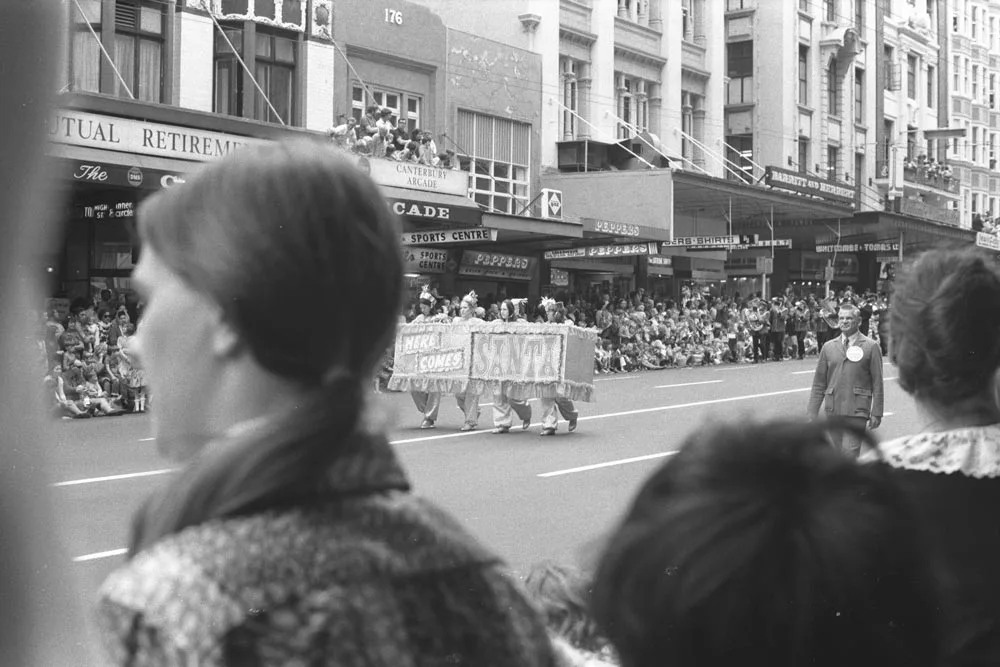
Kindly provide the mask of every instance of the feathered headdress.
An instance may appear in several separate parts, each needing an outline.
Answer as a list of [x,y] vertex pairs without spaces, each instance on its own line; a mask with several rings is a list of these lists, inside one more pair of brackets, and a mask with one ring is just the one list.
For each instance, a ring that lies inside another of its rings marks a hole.
[[462,301],[467,303],[473,308],[478,305],[478,296],[474,290],[472,290],[466,295],[462,298]]
[[432,293],[431,293],[429,284],[427,284],[422,286],[422,289],[419,298],[420,301],[431,305],[435,302],[435,299]]
[[541,300],[540,305],[543,309],[547,311],[556,307],[556,302],[554,299],[547,297],[542,297]]

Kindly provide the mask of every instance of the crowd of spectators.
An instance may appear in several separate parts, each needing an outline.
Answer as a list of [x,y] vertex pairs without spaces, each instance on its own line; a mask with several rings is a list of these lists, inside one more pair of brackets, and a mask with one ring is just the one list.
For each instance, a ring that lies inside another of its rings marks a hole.
[[[767,302],[757,296],[745,297],[715,297],[684,288],[678,301],[648,295],[641,289],[624,296],[601,294],[587,299],[568,293],[556,297],[566,305],[566,318],[570,323],[598,332],[599,341],[595,354],[595,372],[616,373],[732,363],[756,363],[787,360],[817,354],[820,346],[836,333],[836,305],[848,302],[858,306],[862,314],[861,331],[885,347],[884,327],[879,324],[887,307],[885,298],[870,292],[860,294],[849,288],[836,292],[829,300],[813,294],[795,294],[791,289]],[[436,294],[435,312],[447,321],[457,316],[461,297],[441,297]],[[499,317],[499,300],[488,294],[476,314],[480,319],[491,321]],[[545,322],[545,314],[525,300],[514,301],[527,321]],[[409,322],[419,313],[414,304],[405,315]]]
[[953,177],[952,167],[946,162],[937,160],[924,154],[920,154],[914,158],[907,159],[904,163],[904,170],[918,173],[924,178],[935,182],[939,181],[947,183],[951,181]]
[[456,153],[451,150],[439,151],[431,133],[415,128],[407,131],[405,125],[401,127],[391,109],[371,104],[359,121],[352,116],[341,116],[342,123],[330,129],[328,133],[335,144],[348,151],[369,156],[417,163],[436,168],[456,170],[461,168]]
[[65,418],[85,418],[146,411],[148,403],[143,372],[134,354],[130,350],[137,320],[141,313],[141,305],[130,302],[124,293],[115,298],[109,290],[104,290],[91,301],[76,299],[67,308],[57,300],[51,300],[39,323],[38,335],[35,341],[39,362],[44,378],[45,401],[55,415]]

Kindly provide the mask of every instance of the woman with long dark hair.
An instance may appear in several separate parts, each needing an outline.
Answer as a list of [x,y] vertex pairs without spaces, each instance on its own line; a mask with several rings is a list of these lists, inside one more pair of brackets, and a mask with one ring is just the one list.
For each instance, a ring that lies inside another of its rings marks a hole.
[[[407,478],[385,436],[362,422],[363,395],[377,361],[394,336],[404,273],[397,223],[373,181],[327,145],[299,143],[247,148],[144,202],[138,213],[142,253],[134,278],[147,304],[136,345],[156,401],[155,433],[159,450],[185,467],[136,514],[127,561],[102,587],[101,626],[114,665],[366,665],[443,664],[458,655],[463,665],[549,665],[553,655],[542,624],[493,556],[443,511],[411,494]],[[316,309],[317,300],[336,298],[341,307]],[[278,311],[312,313],[312,317],[274,318]]]
[[[513,417],[514,413],[521,420],[521,430],[527,430],[530,426],[532,412],[531,407],[525,400],[512,399],[507,396],[505,391],[501,390],[494,393],[493,413],[494,427],[493,434],[508,434],[513,424]],[[502,325],[508,323],[523,322],[523,318],[519,318],[517,309],[511,300],[507,299],[502,302],[499,309],[500,317],[494,321]]]

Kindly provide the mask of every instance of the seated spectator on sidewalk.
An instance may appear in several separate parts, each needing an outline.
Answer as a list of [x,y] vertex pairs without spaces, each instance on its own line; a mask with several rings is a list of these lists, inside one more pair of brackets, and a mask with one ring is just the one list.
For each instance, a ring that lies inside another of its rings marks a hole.
[[624,667],[731,667],[738,664],[783,667],[937,667],[941,649],[936,594],[917,519],[899,488],[885,472],[856,462],[828,445],[830,424],[779,421],[703,428],[688,438],[677,455],[659,468],[640,490],[622,524],[609,539],[594,582],[593,609],[601,631],[610,639]]

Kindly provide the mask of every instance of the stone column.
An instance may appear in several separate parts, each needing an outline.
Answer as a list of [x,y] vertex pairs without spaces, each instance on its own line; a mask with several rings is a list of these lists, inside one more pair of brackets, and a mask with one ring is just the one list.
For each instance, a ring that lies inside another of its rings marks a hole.
[[657,135],[663,141],[667,133],[662,125],[662,85],[650,82],[648,89],[649,121],[649,131]]
[[[572,140],[574,137],[574,133],[571,128],[575,126],[578,127],[582,124],[576,116],[568,109],[573,96],[573,85],[576,81],[576,75],[571,72],[563,72],[563,104],[568,108],[562,110],[563,120],[563,127],[562,140]],[[577,105],[576,113],[579,114],[580,100],[579,85],[577,88]]]
[[[703,104],[696,104],[693,113],[693,119],[692,136],[704,145],[705,142],[705,124],[706,112]],[[697,145],[693,145],[693,160],[695,164],[701,167],[705,167],[705,158],[703,149]]]
[[585,75],[577,78],[577,84],[578,106],[577,112],[581,118],[586,120],[586,122],[577,118],[577,139],[586,139],[592,136],[591,126],[586,123],[591,122],[591,96],[592,80],[590,76],[589,65],[581,65],[584,69]]

